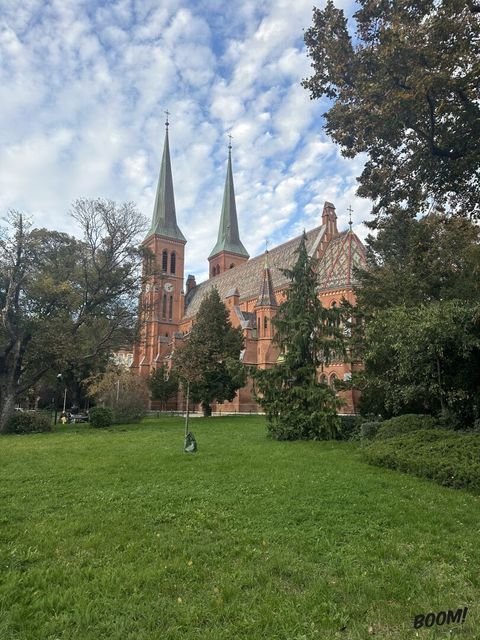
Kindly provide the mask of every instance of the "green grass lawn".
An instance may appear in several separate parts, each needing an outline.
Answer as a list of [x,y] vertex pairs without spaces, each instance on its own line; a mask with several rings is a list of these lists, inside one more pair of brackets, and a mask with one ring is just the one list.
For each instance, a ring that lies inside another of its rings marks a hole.
[[[354,444],[334,442],[281,443],[266,439],[264,421],[261,417],[194,419],[191,424],[199,444],[198,454],[183,454],[183,424],[181,418],[150,420],[141,425],[97,430],[82,425],[63,427],[54,434],[0,437],[0,640],[191,640],[294,640],[440,638],[480,638],[480,497],[442,487],[420,479],[364,464]],[[466,622],[416,630],[412,626],[413,615],[469,606]]]

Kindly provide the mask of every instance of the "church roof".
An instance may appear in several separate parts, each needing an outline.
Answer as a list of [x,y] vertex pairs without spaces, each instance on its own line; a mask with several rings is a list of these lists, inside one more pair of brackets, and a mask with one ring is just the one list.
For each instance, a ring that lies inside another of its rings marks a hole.
[[157,189],[151,227],[148,232],[146,238],[154,234],[184,242],[186,242],[185,238],[177,224],[172,175],[169,146],[168,127],[168,120],[167,120],[163,155]]
[[232,170],[231,153],[231,146],[229,146],[228,162],[221,216],[217,240],[216,244],[210,254],[209,258],[214,256],[223,251],[234,254],[249,257],[248,253],[240,239],[239,232]]
[[366,263],[365,260],[365,250],[359,238],[352,231],[347,231],[340,234],[330,241],[320,262],[318,269],[319,289],[323,290],[336,289],[356,283],[355,274],[355,268],[364,268]]
[[[228,292],[235,288],[239,291],[241,301],[257,298],[264,277],[264,255],[260,255],[196,286],[187,293],[185,300],[185,318],[195,316],[205,295],[215,286],[222,300],[226,298]],[[319,290],[334,289],[354,284],[353,268],[365,265],[364,248],[357,236],[351,232],[343,232],[331,240],[319,265]],[[277,291],[289,285],[289,279],[280,270],[293,267],[297,258],[296,252],[301,239],[301,235],[270,250],[268,259],[273,291]],[[321,226],[306,232],[306,246],[310,256],[315,252],[325,231],[325,227]]]

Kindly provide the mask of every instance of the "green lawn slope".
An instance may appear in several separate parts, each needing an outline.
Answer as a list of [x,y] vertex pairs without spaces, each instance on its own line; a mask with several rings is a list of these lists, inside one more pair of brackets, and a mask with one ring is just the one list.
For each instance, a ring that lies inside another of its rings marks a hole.
[[[480,590],[480,497],[364,463],[355,444],[338,442],[277,442],[266,439],[264,419],[259,416],[191,420],[200,447],[197,455],[183,454],[183,422],[174,418],[147,421],[141,425],[100,430],[81,425],[64,427],[55,433],[26,436],[5,436],[0,439],[0,640],[293,640],[441,638],[478,638]],[[416,630],[411,626],[414,615],[469,606],[466,622]]]

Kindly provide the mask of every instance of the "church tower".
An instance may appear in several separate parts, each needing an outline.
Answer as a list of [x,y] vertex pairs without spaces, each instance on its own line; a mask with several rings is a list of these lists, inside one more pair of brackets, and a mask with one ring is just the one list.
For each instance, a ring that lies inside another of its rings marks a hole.
[[209,257],[209,274],[210,278],[218,275],[229,269],[244,263],[248,260],[249,255],[242,243],[240,239],[238,225],[232,168],[231,153],[232,146],[229,143],[228,150],[228,161],[222,209],[217,241]]
[[183,281],[184,275],[184,252],[186,240],[177,224],[170,154],[168,129],[169,125],[167,113],[164,148],[151,225],[146,237],[142,244],[146,254],[144,261],[144,283],[140,301],[139,317],[141,330],[139,341],[134,350],[133,368],[139,368],[141,375],[148,376],[152,369],[162,364],[161,360],[169,351],[168,347],[183,315],[184,305]]
[[278,309],[278,305],[273,286],[271,272],[268,263],[268,251],[266,251],[265,258],[262,283],[257,301],[255,306],[257,333],[257,363],[260,368],[267,368],[276,363],[278,353],[276,349],[272,344],[272,340],[274,336],[274,329],[272,324],[272,320],[275,316]]

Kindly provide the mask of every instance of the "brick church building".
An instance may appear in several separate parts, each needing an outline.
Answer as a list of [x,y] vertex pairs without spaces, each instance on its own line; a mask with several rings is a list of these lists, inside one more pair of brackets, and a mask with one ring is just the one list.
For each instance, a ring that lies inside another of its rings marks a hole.
[[[210,277],[197,285],[194,275],[189,275],[184,283],[184,263],[186,238],[177,224],[167,122],[164,148],[151,226],[143,243],[150,255],[145,266],[147,277],[140,299],[140,337],[133,350],[132,369],[145,378],[154,369],[168,362],[175,347],[184,340],[190,329],[204,297],[212,287],[216,287],[229,312],[232,325],[243,330],[245,348],[241,356],[245,364],[267,369],[277,363],[279,354],[272,342],[273,334],[272,320],[289,284],[281,269],[293,267],[301,237],[294,238],[252,259],[240,239],[234,189],[231,150],[229,146],[225,186],[217,239],[208,257]],[[337,218],[334,205],[326,201],[318,226],[306,232],[308,253],[319,260],[318,273],[318,295],[323,305],[329,307],[340,304],[343,298],[354,304],[354,267],[365,265],[365,249],[351,228],[340,232],[337,227]],[[211,407],[215,411],[257,411],[257,406],[249,386],[239,390],[234,401]],[[319,374],[319,379],[331,385],[338,379],[348,380],[356,364],[343,361],[329,363]],[[344,413],[356,412],[357,399],[353,391],[343,391],[340,395],[345,399]],[[184,409],[181,393],[169,406],[173,409]]]

